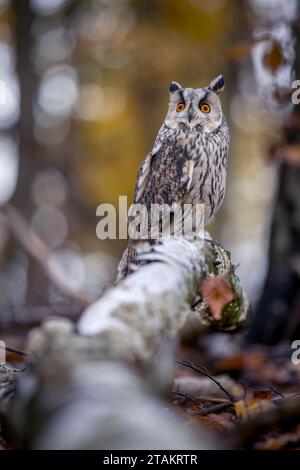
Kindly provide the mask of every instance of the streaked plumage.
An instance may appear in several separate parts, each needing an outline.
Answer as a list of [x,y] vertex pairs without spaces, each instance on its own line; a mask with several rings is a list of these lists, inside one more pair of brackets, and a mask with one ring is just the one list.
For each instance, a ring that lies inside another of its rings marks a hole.
[[[135,190],[134,203],[145,204],[149,210],[152,203],[163,204],[204,204],[204,225],[211,221],[219,209],[224,199],[226,180],[227,158],[229,147],[229,132],[218,95],[224,89],[224,80],[222,75],[211,82],[208,87],[195,89],[182,87],[177,82],[172,82],[170,86],[170,99],[169,108],[165,121],[159,131],[153,149],[145,158],[139,170]],[[126,273],[126,267],[133,256],[125,252],[119,267],[120,273]]]

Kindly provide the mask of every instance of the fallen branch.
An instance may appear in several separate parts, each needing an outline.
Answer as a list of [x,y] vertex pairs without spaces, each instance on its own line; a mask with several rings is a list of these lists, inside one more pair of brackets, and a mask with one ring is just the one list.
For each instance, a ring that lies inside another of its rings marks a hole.
[[187,361],[177,360],[176,362],[180,365],[191,369],[201,374],[202,375],[207,377],[211,379],[228,397],[231,402],[233,402],[234,398],[232,394],[224,387],[220,381],[219,381],[208,372],[207,369],[200,365],[196,366],[191,363]]
[[[191,305],[199,295],[200,286],[205,278],[227,271],[231,265],[228,253],[213,242],[190,241],[183,239],[169,239],[153,244],[142,242],[137,245],[136,271],[108,291],[85,311],[80,319],[75,334],[71,321],[59,319],[44,322],[41,328],[33,329],[29,336],[28,349],[30,353],[27,370],[21,378],[11,418],[20,447],[35,448],[119,449],[142,448],[172,449],[197,448],[215,448],[216,442],[206,434],[193,436],[177,422],[166,412],[164,403],[153,395],[153,390],[138,378],[137,365],[145,371],[151,362],[153,367],[148,381],[155,385],[160,371],[156,369],[170,357],[165,375],[170,373],[172,356],[166,350],[159,360],[154,360],[166,339],[177,335],[190,313]],[[248,306],[247,299],[234,272],[232,286],[234,297],[230,304],[225,305],[219,320],[219,326],[230,330],[245,320]],[[208,306],[204,304],[208,316]]]
[[216,445],[214,438],[206,433],[188,431],[181,420],[172,409],[168,411],[164,403],[154,392],[153,388],[139,378],[136,369],[121,361],[107,357],[104,345],[99,344],[99,339],[95,337],[86,337],[77,335],[69,321],[61,319],[53,319],[44,322],[41,328],[32,331],[29,338],[28,349],[36,358],[28,364],[28,371],[23,374],[18,386],[14,404],[10,416],[10,424],[13,429],[13,439],[18,448],[43,449],[202,449],[215,449]]
[[[223,410],[233,406],[233,403],[229,400],[224,400],[214,405],[208,407],[204,406],[203,399],[198,399],[192,396],[187,393],[181,392],[173,392],[174,395],[180,397],[184,398],[191,401],[197,405],[200,409],[201,410],[193,410],[193,414],[196,414],[202,416],[206,416],[210,414],[211,413],[215,413]],[[206,397],[206,401],[213,401],[213,398]]]
[[184,398],[187,400],[189,400],[196,404],[198,407],[203,408],[203,406],[204,406],[202,401],[197,399],[196,398],[192,396],[187,393],[182,392],[178,392],[174,391],[173,394],[176,396]]
[[154,244],[147,242],[141,242],[137,244],[136,251],[137,255],[136,262],[138,269],[123,280],[105,294],[85,311],[78,324],[79,332],[86,335],[97,335],[109,337],[108,344],[115,350],[122,348],[124,356],[144,359],[151,356],[162,338],[167,333],[174,336],[184,324],[191,310],[191,306],[199,295],[199,291],[203,280],[210,276],[216,275],[232,270],[231,281],[234,297],[230,303],[225,305],[218,321],[212,317],[209,307],[205,301],[202,302],[200,320],[224,330],[230,330],[236,328],[246,320],[248,309],[248,303],[247,296],[241,288],[228,253],[218,245],[209,240],[205,241],[169,238]]
[[198,411],[196,411],[192,414],[196,414],[202,416],[207,416],[212,413],[216,413],[222,411],[223,411],[233,406],[233,404],[229,399],[227,402],[216,404],[209,407],[204,408]]

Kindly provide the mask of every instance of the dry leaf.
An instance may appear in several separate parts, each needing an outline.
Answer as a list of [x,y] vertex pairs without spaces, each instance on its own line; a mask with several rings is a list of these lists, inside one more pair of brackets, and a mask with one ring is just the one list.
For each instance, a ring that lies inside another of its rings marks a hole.
[[233,415],[229,413],[221,413],[217,414],[215,413],[210,413],[209,415],[204,417],[200,416],[199,415],[199,419],[203,425],[218,430],[223,431],[226,429],[230,429],[234,428],[234,425],[232,421]]
[[253,399],[264,400],[268,400],[272,399],[272,391],[270,390],[255,390],[253,393]]
[[221,315],[223,307],[233,300],[234,296],[232,289],[227,279],[227,274],[223,274],[218,276],[212,276],[208,277],[203,281],[201,289],[201,293],[202,297],[207,303],[212,313],[213,317],[217,320],[221,319]]
[[234,409],[237,416],[240,420],[245,420],[250,418],[255,414],[262,411],[275,406],[272,402],[265,400],[249,399],[251,400],[241,400],[235,403],[234,405]]
[[258,450],[279,450],[285,447],[289,444],[294,444],[300,442],[300,425],[298,425],[291,432],[277,435],[273,437],[268,437],[263,441],[256,444],[254,448]]

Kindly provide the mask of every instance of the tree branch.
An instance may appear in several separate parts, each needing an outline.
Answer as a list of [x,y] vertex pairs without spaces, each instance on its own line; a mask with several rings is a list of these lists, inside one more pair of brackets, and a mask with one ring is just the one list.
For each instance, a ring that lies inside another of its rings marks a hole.
[[87,296],[86,292],[75,289],[61,267],[56,261],[54,263],[53,254],[49,248],[38,236],[35,232],[31,230],[26,221],[17,209],[7,204],[2,209],[1,215],[4,221],[8,226],[14,236],[24,249],[41,265],[51,282],[64,294],[75,301],[84,308],[88,306],[93,301]]
[[[43,322],[42,327],[31,331],[28,344],[28,367],[20,380],[11,419],[21,447],[40,448],[114,449],[147,448],[215,448],[216,443],[207,433],[193,436],[177,421],[164,411],[165,404],[153,394],[153,385],[148,386],[137,377],[136,366],[155,365],[160,368],[170,354],[165,350],[159,360],[155,360],[159,350],[168,338],[176,336],[185,322],[191,309],[191,305],[199,294],[199,288],[206,277],[227,270],[230,265],[229,255],[219,246],[199,240],[192,241],[171,238],[153,244],[142,242],[137,244],[136,271],[104,293],[102,297],[87,308],[80,319],[75,333],[70,320],[57,318]],[[234,286],[239,292],[232,302],[234,315],[228,315],[228,305],[225,305],[220,320],[220,326],[231,329],[245,319],[248,304],[235,275]],[[158,369],[151,369],[151,384],[157,383]],[[164,376],[169,376],[173,361],[169,361]],[[204,308],[209,319],[208,307],[205,303]],[[28,422],[33,423],[29,433]],[[144,374],[148,367],[142,367]]]

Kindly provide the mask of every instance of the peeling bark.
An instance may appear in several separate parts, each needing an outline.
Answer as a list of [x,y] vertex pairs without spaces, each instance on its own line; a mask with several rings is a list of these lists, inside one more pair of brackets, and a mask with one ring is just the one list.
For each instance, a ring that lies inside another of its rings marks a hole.
[[[205,321],[210,321],[208,306],[199,300],[199,288],[206,277],[224,271],[232,270],[234,295],[232,303],[235,315],[228,315],[229,304],[225,306],[220,321],[220,327],[238,326],[245,319],[248,303],[236,276],[228,253],[210,239],[205,240],[167,239],[154,244],[138,243],[137,250],[136,270],[108,291],[84,312],[75,331],[70,320],[54,318],[44,322],[41,327],[31,331],[28,341],[29,360],[27,370],[20,379],[12,410],[9,415],[14,431],[14,438],[20,448],[103,449],[155,448],[160,449],[215,448],[217,444],[211,436],[188,432],[173,411],[167,411],[164,403],[157,395],[157,376],[154,368],[149,375],[149,365],[157,355],[160,346],[171,336],[175,337],[183,325],[196,299],[207,314]],[[165,375],[172,373],[172,361]],[[142,373],[147,378],[143,381],[138,376]]]

